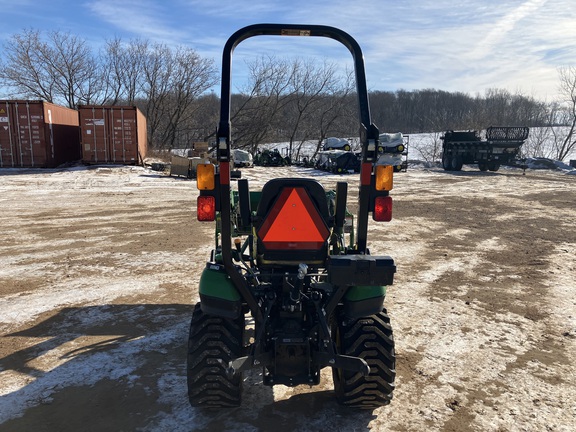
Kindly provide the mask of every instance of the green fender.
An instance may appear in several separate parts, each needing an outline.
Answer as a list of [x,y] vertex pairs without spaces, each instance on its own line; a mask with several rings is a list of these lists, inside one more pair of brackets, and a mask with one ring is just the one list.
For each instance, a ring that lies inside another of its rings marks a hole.
[[242,308],[242,303],[240,294],[225,271],[224,266],[219,264],[208,263],[203,271],[200,280],[199,291],[203,313],[234,319],[238,317]]
[[386,293],[386,286],[353,286],[348,289],[344,297],[348,301],[359,301],[379,297],[385,297]]
[[345,315],[351,318],[357,318],[369,316],[378,313],[382,311],[386,292],[386,286],[352,286],[347,291],[343,299],[344,309]]

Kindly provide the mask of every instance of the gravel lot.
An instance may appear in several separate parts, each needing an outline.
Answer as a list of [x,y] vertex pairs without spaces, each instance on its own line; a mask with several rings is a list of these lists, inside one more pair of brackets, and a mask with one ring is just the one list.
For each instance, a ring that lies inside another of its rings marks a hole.
[[[54,170],[0,170],[0,200],[2,231],[0,244],[0,431],[184,431],[199,430],[230,431],[432,431],[576,431],[576,187],[576,176],[557,171],[503,169],[496,173],[471,170],[449,173],[437,168],[412,168],[395,176],[393,222],[371,225],[369,243],[373,254],[390,254],[399,266],[394,285],[388,290],[387,307],[396,336],[398,385],[391,405],[368,413],[342,410],[334,401],[330,371],[325,369],[320,387],[263,387],[258,370],[247,374],[243,407],[211,414],[190,408],[186,396],[185,356],[188,327],[200,274],[213,244],[213,225],[195,222],[196,182],[172,177],[138,167],[80,167]],[[301,168],[256,168],[242,171],[253,187],[260,187],[269,177],[313,176],[330,186],[345,177],[354,191],[358,176],[339,177]]]

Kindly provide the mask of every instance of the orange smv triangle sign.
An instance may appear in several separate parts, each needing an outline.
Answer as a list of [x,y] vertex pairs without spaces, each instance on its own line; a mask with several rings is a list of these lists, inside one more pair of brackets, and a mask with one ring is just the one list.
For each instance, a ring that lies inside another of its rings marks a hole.
[[300,187],[291,187],[283,190],[269,213],[258,234],[267,249],[315,249],[320,248],[328,237],[329,231],[304,188]]

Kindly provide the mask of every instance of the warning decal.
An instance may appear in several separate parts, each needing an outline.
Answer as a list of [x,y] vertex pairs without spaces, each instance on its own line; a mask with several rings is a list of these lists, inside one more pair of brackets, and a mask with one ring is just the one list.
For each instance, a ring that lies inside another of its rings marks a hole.
[[329,235],[329,231],[304,188],[295,187],[284,189],[278,198],[258,233],[267,249],[320,249]]

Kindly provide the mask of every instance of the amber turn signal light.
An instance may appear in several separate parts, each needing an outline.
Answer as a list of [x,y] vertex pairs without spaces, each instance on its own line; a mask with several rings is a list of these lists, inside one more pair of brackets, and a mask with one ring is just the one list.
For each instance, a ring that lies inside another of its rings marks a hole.
[[215,190],[215,168],[213,164],[198,164],[197,167],[197,188],[200,190]]
[[388,191],[392,190],[393,186],[393,173],[394,169],[393,166],[387,165],[377,165],[375,171],[375,189],[378,191]]

